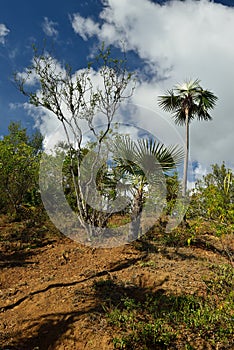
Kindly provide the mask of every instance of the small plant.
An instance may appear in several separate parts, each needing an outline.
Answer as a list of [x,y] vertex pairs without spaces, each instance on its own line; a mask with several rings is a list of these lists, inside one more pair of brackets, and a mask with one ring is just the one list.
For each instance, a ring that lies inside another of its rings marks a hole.
[[188,240],[191,239],[192,235],[190,230],[186,228],[186,229],[180,226],[178,226],[178,227],[171,231],[163,235],[162,239],[162,244],[163,244],[167,246],[174,247],[186,246],[188,244]]
[[138,308],[140,305],[140,304],[135,302],[137,301],[133,298],[125,297],[127,298],[123,298],[122,300],[124,308],[126,308],[126,310],[130,311]]
[[215,277],[213,279],[209,280],[205,280],[205,282],[207,286],[207,290],[209,294],[214,295],[219,295],[219,298],[227,298],[229,294],[233,292],[234,288],[234,274],[233,270],[231,266],[226,264],[216,266],[218,265],[213,264],[212,266],[211,264],[211,269],[215,271],[216,273]]
[[151,260],[149,261],[143,261],[139,263],[139,266],[142,267],[149,267],[155,269],[157,267],[157,263],[155,261]]
[[215,273],[214,278],[205,281],[207,288],[207,297],[202,297],[195,295],[170,295],[149,293],[142,301],[129,297],[122,297],[120,303],[113,307],[108,309],[107,316],[108,321],[118,334],[118,337],[113,339],[115,349],[143,350],[160,349],[172,349],[176,347],[179,341],[182,348],[192,350],[209,343],[212,347],[218,344],[224,349],[230,344],[230,340],[234,332],[233,319],[233,312],[234,304],[233,300],[234,292],[233,271],[229,265],[222,265],[218,266],[212,265],[211,268]]
[[126,349],[126,343],[124,339],[122,339],[115,337],[112,341],[115,349]]

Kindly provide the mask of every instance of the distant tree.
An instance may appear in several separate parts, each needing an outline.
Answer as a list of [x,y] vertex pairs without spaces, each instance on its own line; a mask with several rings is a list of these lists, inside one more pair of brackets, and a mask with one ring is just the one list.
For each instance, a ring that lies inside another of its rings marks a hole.
[[23,128],[20,121],[15,122],[11,121],[8,127],[8,132],[7,139],[11,144],[16,146],[18,144],[23,142],[24,143],[33,148],[35,153],[36,154],[41,152],[43,148],[43,137],[39,130],[35,130],[30,136],[26,128]]
[[196,183],[195,189],[192,194],[190,208],[190,215],[195,216],[202,217],[206,219],[215,220],[226,223],[234,223],[234,189],[233,174],[232,170],[226,167],[225,162],[220,166],[217,164],[212,165],[212,172],[208,174]]
[[214,108],[217,98],[211,91],[203,89],[200,84],[200,80],[190,80],[182,84],[176,85],[172,90],[168,90],[167,94],[163,96],[159,96],[159,106],[163,109],[168,112],[172,112],[175,123],[179,125],[185,125],[186,133],[186,150],[184,164],[184,173],[182,191],[183,196],[186,196],[187,186],[188,160],[189,156],[189,123],[197,117],[198,120],[202,120],[207,121],[211,120],[212,118],[208,111]]

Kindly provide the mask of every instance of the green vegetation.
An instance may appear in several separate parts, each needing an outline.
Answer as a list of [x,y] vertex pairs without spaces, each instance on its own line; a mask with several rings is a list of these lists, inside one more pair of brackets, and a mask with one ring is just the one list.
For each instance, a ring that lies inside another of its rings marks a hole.
[[234,224],[234,184],[232,180],[233,176],[231,169],[227,169],[224,163],[220,166],[217,164],[213,165],[211,173],[203,177],[203,179],[197,182],[195,189],[192,194],[191,201],[191,208],[189,212],[190,217],[202,217],[207,220],[215,221],[225,226],[225,224]]
[[156,292],[146,292],[140,288],[132,288],[116,284],[111,280],[104,280],[94,283],[94,288],[99,296],[101,294],[104,301],[102,305],[108,322],[114,333],[119,335],[113,337],[114,349],[144,350],[151,349],[171,349],[175,348],[192,349],[196,349],[200,347],[206,348],[208,344],[213,347],[219,345],[221,349],[227,347],[234,333],[233,318],[233,309],[234,305],[233,298],[234,294],[233,269],[228,265],[210,266],[210,268],[214,273],[214,279],[205,280],[207,288],[207,294],[204,296],[192,295],[167,295],[160,291]]
[[34,133],[31,137],[27,135],[27,130],[21,127],[21,124],[12,122],[9,126],[9,134],[5,136],[0,141],[0,211],[19,218],[27,207],[32,209],[40,204],[40,198],[38,184],[38,179],[40,155],[42,150],[42,135],[38,132]]

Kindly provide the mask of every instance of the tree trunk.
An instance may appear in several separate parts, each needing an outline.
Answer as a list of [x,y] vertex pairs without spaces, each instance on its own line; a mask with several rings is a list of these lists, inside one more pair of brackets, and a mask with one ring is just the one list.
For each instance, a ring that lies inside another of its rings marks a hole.
[[137,193],[134,199],[133,208],[132,206],[131,220],[129,230],[128,239],[129,241],[133,241],[139,238],[139,236],[141,229],[141,220],[143,205],[143,188],[140,187],[137,191]]
[[183,182],[182,189],[182,196],[184,197],[186,196],[187,188],[188,167],[189,149],[189,113],[188,109],[185,110],[186,118],[185,124],[186,128],[185,142],[186,146],[185,154],[184,167]]
[[137,217],[131,218],[130,226],[129,228],[128,241],[130,242],[138,239],[139,237],[141,221],[141,213],[139,213]]

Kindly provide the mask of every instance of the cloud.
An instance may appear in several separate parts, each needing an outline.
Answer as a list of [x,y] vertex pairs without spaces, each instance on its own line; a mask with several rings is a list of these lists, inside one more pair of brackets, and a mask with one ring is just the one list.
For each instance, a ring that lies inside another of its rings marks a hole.
[[55,22],[54,23],[51,19],[50,21],[47,17],[44,17],[44,22],[42,24],[42,28],[44,32],[47,36],[51,36],[49,37],[56,36],[54,37],[58,36],[58,29],[57,31],[56,26],[59,24]]
[[5,44],[5,37],[9,34],[10,30],[7,28],[5,24],[0,24],[0,44]]
[[[140,105],[166,120],[171,122],[171,116],[161,111],[157,105],[157,97],[175,84],[188,78],[201,79],[201,84],[204,88],[212,90],[219,98],[216,108],[212,112],[213,122],[198,122],[194,121],[191,125],[191,159],[196,160],[204,166],[225,161],[229,164],[234,164],[233,155],[234,140],[233,135],[233,120],[234,102],[233,93],[234,71],[233,67],[234,57],[234,46],[232,45],[234,32],[234,8],[229,7],[206,0],[197,1],[193,0],[180,1],[176,0],[168,1],[161,5],[148,0],[127,0],[123,1],[115,0],[103,0],[103,8],[99,15],[99,19],[96,23],[90,17],[84,18],[79,15],[73,15],[72,25],[75,32],[85,40],[93,36],[109,45],[114,45],[120,48],[120,42],[124,40],[126,49],[135,52],[139,57],[143,70],[147,70],[150,76],[145,79],[143,73],[134,97],[134,103]],[[146,127],[150,130],[157,130],[159,118],[155,118],[151,115],[145,118],[141,115]],[[184,136],[183,128],[175,126],[175,131]],[[167,136],[166,123],[161,132]]]
[[27,86],[31,86],[31,87],[35,86],[38,81],[38,77],[36,73],[34,72],[36,71],[32,71],[30,74],[26,71],[22,72],[18,72],[16,76],[16,78],[20,80],[25,81]]
[[83,39],[84,40],[88,40],[88,38],[93,36],[94,35],[99,35],[100,33],[100,31],[99,24],[95,23],[91,18],[83,18],[79,13],[75,13],[70,19],[71,19],[72,26],[75,32],[79,34]]
[[[193,170],[194,171],[190,170],[192,175],[193,179],[188,179],[188,189],[192,189],[194,188],[196,183],[198,180],[202,180],[204,176],[206,176],[208,174],[208,170],[207,168],[202,166],[203,165],[199,163],[198,162]],[[211,170],[210,168],[209,171]]]

